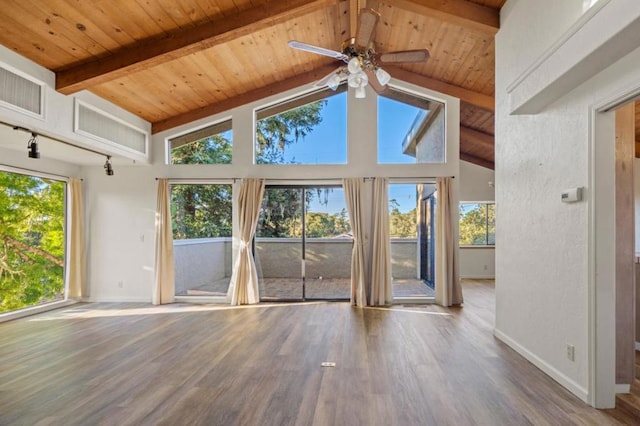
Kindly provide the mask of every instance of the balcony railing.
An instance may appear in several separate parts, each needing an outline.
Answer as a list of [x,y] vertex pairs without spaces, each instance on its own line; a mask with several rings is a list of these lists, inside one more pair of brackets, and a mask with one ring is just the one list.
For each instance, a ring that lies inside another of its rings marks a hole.
[[[201,295],[224,296],[227,290],[232,271],[232,238],[227,238],[174,240],[175,276],[176,295]],[[324,283],[325,287],[333,286],[332,297],[349,297],[349,287],[351,271],[352,238],[307,238],[305,242],[305,274],[309,289],[318,288],[319,283]],[[257,238],[255,244],[256,255],[255,259],[262,285],[281,279],[280,285],[302,279],[302,240],[297,238]],[[392,272],[394,283],[410,283],[413,289],[410,293],[418,292],[420,296],[431,295],[430,289],[419,279],[419,266],[418,245],[416,239],[391,239],[391,250]],[[336,288],[346,287],[346,296]],[[262,295],[268,294],[269,290],[260,289]],[[301,294],[292,294],[291,298],[300,298]]]

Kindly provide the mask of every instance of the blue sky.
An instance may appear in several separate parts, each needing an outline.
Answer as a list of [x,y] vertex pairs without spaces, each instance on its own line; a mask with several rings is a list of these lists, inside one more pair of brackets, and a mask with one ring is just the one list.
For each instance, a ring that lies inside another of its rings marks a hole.
[[[346,92],[327,98],[327,103],[323,110],[323,121],[310,133],[302,140],[287,147],[285,153],[285,162],[293,162],[308,164],[343,164],[347,163],[346,124]],[[378,97],[379,106],[378,135],[379,139],[378,148],[378,163],[415,163],[415,158],[402,154],[402,142],[414,119],[418,112],[418,108],[382,97]]]

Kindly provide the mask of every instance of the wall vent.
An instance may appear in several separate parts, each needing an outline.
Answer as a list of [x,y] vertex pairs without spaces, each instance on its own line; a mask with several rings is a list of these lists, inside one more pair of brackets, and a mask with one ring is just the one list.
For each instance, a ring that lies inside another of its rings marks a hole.
[[83,135],[125,150],[139,154],[147,155],[148,140],[149,136],[147,132],[132,125],[122,120],[83,102],[76,98],[76,104],[74,122],[75,133]]
[[44,84],[36,82],[4,67],[0,65],[0,104],[16,111],[43,118],[44,116]]

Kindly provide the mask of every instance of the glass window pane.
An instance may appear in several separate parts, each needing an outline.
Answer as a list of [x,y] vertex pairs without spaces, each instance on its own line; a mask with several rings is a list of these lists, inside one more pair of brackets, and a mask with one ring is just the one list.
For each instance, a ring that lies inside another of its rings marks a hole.
[[459,235],[459,245],[495,245],[495,204],[491,203],[460,203],[460,210]]
[[256,112],[255,159],[256,164],[346,164],[347,159],[346,124],[346,85],[342,84],[335,92],[327,89],[322,90],[263,109]]
[[444,104],[438,102],[399,91],[391,89],[378,97],[378,163],[445,163],[445,147]]
[[0,171],[0,238],[3,242],[0,246],[0,312],[5,312],[54,301],[64,299],[65,236],[64,232],[66,183],[58,181],[20,174]]
[[495,204],[487,204],[487,221],[488,245],[495,245]]
[[232,184],[192,185],[171,185],[171,204],[174,247],[175,277],[175,294],[181,296],[226,296],[232,270]]
[[170,150],[170,164],[232,164],[232,121],[230,120],[224,122],[215,124],[193,132],[173,138],[169,140]]

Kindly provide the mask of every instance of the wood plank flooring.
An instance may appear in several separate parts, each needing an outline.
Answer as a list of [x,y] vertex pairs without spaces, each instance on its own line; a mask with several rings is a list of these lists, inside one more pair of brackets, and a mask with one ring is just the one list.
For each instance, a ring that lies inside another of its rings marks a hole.
[[[0,324],[0,425],[438,425],[505,425],[640,424],[632,412],[621,409],[602,411],[592,409],[492,336],[494,313],[493,283],[489,281],[465,281],[465,307],[448,310],[435,305],[356,309],[345,303],[278,304],[236,308],[225,306],[176,304],[157,307],[141,304],[83,304]],[[325,360],[337,363],[335,367],[320,367]]]

